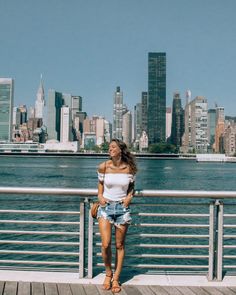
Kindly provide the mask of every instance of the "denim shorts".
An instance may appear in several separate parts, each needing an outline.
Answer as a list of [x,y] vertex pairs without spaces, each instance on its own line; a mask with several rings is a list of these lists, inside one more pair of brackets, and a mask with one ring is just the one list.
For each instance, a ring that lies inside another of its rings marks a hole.
[[105,219],[116,226],[127,224],[130,224],[132,219],[130,213],[130,208],[128,207],[124,207],[123,203],[121,202],[106,202],[108,203],[104,206],[99,206],[97,216],[98,220],[100,217]]

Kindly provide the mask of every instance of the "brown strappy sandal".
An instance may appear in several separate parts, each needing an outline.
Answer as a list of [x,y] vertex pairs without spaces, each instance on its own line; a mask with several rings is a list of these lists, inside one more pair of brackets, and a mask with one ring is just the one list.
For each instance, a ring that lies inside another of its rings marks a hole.
[[110,275],[108,275],[106,274],[103,284],[103,290],[110,290],[112,285],[111,282],[112,282],[113,274],[112,272]]
[[113,293],[119,293],[121,290],[121,285],[118,280],[114,279],[113,278],[111,290]]

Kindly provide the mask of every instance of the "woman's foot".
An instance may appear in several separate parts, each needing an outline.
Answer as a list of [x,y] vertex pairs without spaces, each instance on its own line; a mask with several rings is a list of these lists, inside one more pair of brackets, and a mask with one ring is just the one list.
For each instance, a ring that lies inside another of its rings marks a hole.
[[119,293],[121,290],[121,286],[118,280],[114,279],[113,278],[111,291],[114,293]]
[[110,274],[106,274],[103,284],[103,289],[106,290],[110,290],[111,288],[111,283],[113,275],[111,272]]

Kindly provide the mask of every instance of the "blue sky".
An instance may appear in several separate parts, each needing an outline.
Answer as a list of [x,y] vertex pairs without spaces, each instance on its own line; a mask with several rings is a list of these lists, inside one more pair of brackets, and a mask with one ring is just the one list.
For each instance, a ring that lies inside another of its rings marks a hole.
[[47,101],[48,89],[52,88],[58,91],[83,96],[83,108],[90,115],[104,115],[107,119],[112,119],[112,110],[113,96],[116,86],[120,86],[124,94],[124,101],[131,110],[141,97],[141,92],[147,90],[148,52],[167,52],[167,105],[171,105],[174,91],[179,91],[184,103],[186,90],[191,89],[192,97],[203,95],[208,99],[209,107],[213,107],[215,102],[224,107],[227,115],[236,115],[236,0],[78,0],[0,0],[0,77],[13,77],[15,81],[15,105],[24,104],[29,106],[34,104],[41,74],[42,72]]

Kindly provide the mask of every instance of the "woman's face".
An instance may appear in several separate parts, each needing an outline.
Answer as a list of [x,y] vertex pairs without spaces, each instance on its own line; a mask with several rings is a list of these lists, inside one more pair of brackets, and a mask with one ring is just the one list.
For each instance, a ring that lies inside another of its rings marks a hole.
[[121,154],[121,150],[116,142],[115,143],[114,141],[110,143],[109,148],[109,153],[110,157],[119,157]]

